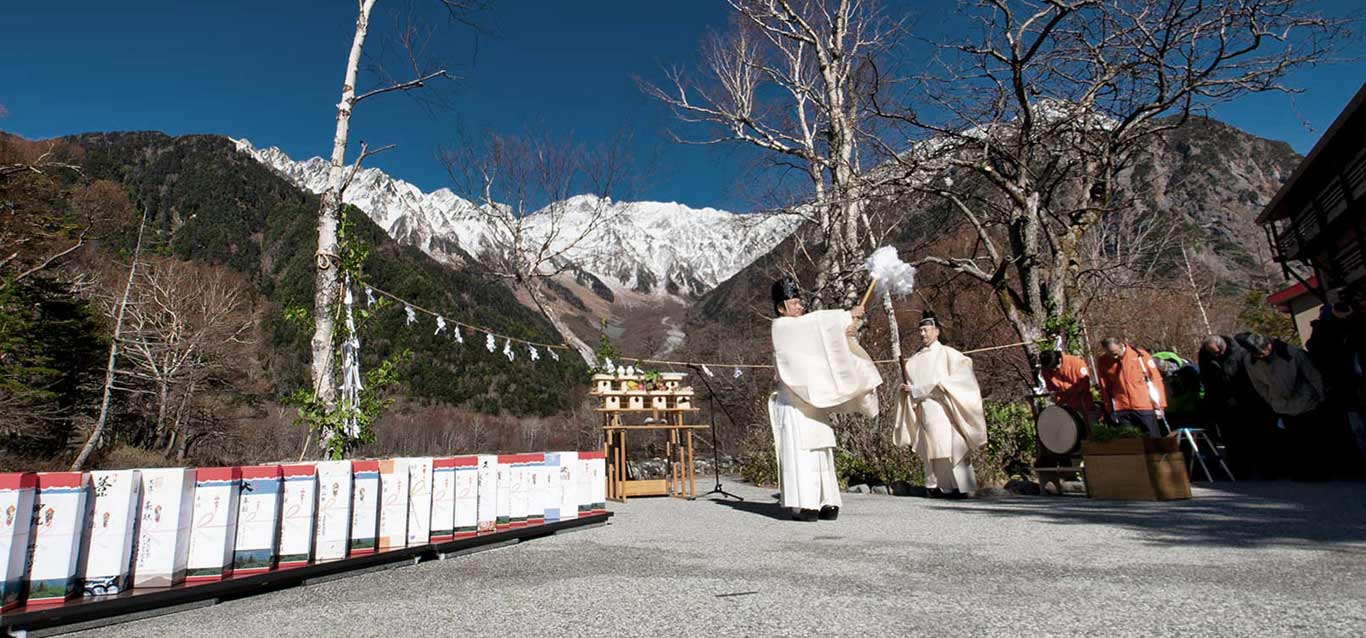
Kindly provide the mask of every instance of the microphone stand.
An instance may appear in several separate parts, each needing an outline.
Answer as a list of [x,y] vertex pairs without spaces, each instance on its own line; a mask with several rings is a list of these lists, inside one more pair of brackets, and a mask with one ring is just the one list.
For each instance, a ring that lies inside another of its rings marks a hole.
[[[711,434],[713,454],[713,464],[715,480],[715,486],[708,492],[690,497],[689,500],[694,500],[715,494],[743,501],[743,497],[724,490],[720,477],[719,460],[719,450],[716,420],[716,395],[705,375],[697,366],[689,366],[694,370],[698,378],[702,380],[709,393],[709,407],[711,426]],[[726,409],[727,416],[734,424],[734,420]],[[724,403],[721,408],[725,410]]]

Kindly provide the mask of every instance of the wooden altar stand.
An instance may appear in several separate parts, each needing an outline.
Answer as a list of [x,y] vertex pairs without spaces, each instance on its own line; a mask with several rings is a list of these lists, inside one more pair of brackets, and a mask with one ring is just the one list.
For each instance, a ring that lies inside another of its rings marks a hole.
[[[668,388],[652,390],[626,389],[635,386],[640,377],[633,375],[598,375],[594,378],[597,385],[593,394],[602,398],[602,406],[595,410],[603,416],[604,452],[607,462],[607,498],[620,503],[637,496],[669,496],[679,498],[691,498],[695,493],[695,475],[692,437],[694,431],[709,429],[708,425],[691,425],[686,423],[686,417],[700,412],[690,404],[694,395],[691,389],[678,387],[683,374],[665,373]],[[628,474],[628,434],[633,433],[646,435],[659,431],[666,434],[664,457],[668,466],[665,477],[660,479],[631,479]]]

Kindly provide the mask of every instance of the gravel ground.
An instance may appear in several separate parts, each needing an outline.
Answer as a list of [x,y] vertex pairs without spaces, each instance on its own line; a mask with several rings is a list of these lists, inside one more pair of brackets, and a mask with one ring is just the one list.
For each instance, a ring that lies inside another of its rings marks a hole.
[[1074,497],[1020,497],[950,502],[917,498],[847,495],[839,521],[808,524],[783,520],[769,490],[728,483],[727,487],[749,499],[743,503],[640,499],[618,506],[609,525],[483,553],[302,587],[78,634],[93,637],[191,636],[245,638],[253,636],[602,636],[830,635],[851,636],[1139,636],[1362,636],[1366,628],[1366,483],[1245,483],[1216,490],[1200,488],[1192,501],[1159,504],[1091,501]]

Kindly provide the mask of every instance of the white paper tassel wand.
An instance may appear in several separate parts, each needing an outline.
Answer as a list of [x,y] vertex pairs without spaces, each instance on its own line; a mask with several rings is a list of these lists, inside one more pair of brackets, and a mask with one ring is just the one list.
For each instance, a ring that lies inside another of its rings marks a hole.
[[891,340],[893,353],[897,360],[903,383],[907,382],[906,378],[904,357],[901,353],[899,330],[892,301],[893,296],[907,297],[913,291],[916,268],[899,259],[895,247],[885,246],[876,250],[865,263],[872,280],[862,302],[866,304],[875,288],[881,291],[883,295],[884,307],[887,312],[889,321],[889,336]]

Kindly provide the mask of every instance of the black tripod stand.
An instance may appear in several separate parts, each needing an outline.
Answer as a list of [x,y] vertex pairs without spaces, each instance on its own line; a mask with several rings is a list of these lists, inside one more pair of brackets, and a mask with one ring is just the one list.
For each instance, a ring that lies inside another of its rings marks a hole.
[[[716,397],[714,391],[703,373],[695,366],[691,366],[703,382],[709,393],[709,406],[711,425],[711,432],[713,456],[713,466],[716,485],[708,492],[690,497],[689,501],[715,494],[744,501],[744,498],[723,489],[720,476],[719,459],[719,450],[716,421]],[[730,418],[728,411],[726,416]]]

